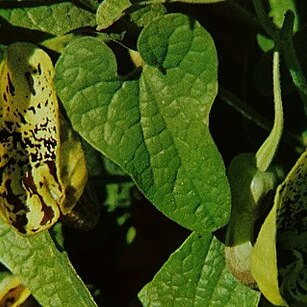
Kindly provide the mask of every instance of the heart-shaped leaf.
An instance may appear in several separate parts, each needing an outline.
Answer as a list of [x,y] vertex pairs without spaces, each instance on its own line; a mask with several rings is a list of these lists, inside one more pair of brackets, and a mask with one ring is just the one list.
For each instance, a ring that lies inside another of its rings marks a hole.
[[168,14],[145,27],[138,40],[138,49],[145,63],[139,80],[123,81],[117,74],[117,67],[115,57],[110,48],[95,38],[85,37],[74,41],[65,49],[56,66],[56,88],[74,128],[92,145],[99,150],[129,173],[146,196],[165,214],[187,228],[200,231],[210,231],[218,228],[227,223],[229,214],[230,196],[223,162],[210,134],[208,125],[210,109],[217,93],[217,56],[212,38],[197,22],[182,14]]

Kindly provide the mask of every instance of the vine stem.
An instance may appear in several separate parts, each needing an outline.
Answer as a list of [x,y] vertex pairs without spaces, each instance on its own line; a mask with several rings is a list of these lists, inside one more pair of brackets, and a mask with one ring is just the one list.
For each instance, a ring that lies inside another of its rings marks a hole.
[[264,142],[259,149],[256,154],[256,158],[257,168],[261,171],[266,171],[271,163],[274,157],[276,152],[282,135],[283,127],[283,111],[281,90],[280,83],[280,72],[279,65],[280,59],[279,52],[275,50],[273,57],[273,83],[274,103],[274,107],[275,111],[273,127],[268,137]]
[[275,25],[272,21],[273,20],[269,19],[263,7],[263,5],[262,0],[253,0],[253,5],[254,7],[259,20],[264,30],[270,38],[275,38],[277,34],[277,29]]
[[285,17],[284,25],[281,31],[279,36],[276,41],[277,47],[282,53],[286,64],[292,78],[293,82],[297,89],[301,99],[303,103],[304,113],[307,118],[307,82],[304,76],[303,71],[297,56],[293,40],[293,36],[292,29],[294,21],[294,16],[292,12],[288,11]]
[[[272,122],[267,119],[256,111],[255,109],[248,105],[235,95],[231,92],[220,85],[219,87],[219,91],[218,95],[220,99],[234,109],[239,113],[246,119],[250,121],[265,131],[270,132],[273,126]],[[302,138],[293,133],[289,131],[285,130],[283,134],[283,141],[295,148],[300,152],[303,150],[304,144]]]
[[239,113],[246,119],[252,122],[257,126],[269,132],[270,131],[272,126],[270,122],[270,121],[265,118],[254,109],[239,98],[227,89],[220,85],[218,94],[219,98],[233,108]]
[[301,99],[303,103],[304,113],[307,118],[307,82],[304,76],[302,68],[296,54],[295,48],[293,40],[293,33],[294,15],[292,11],[288,11],[285,16],[284,22],[282,28],[280,29],[275,25],[267,15],[263,7],[262,0],[253,0],[253,4],[257,15],[262,26],[267,35],[273,39],[275,43],[277,48],[282,54],[293,81],[293,82],[297,89]]

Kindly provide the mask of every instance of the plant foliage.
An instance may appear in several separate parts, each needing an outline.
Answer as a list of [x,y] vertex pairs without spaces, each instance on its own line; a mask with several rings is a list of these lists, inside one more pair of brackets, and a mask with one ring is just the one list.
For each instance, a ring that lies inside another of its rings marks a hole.
[[[260,291],[241,284],[229,271],[229,259],[226,253],[227,266],[224,259],[225,244],[231,248],[247,242],[250,254],[264,221],[273,204],[273,197],[277,184],[282,181],[306,146],[307,87],[306,82],[306,4],[296,0],[268,1],[265,6],[260,0],[246,1],[193,0],[152,1],[82,0],[71,1],[12,0],[0,2],[0,60],[5,63],[7,47],[17,42],[29,42],[44,50],[51,58],[55,68],[54,87],[59,100],[62,116],[70,126],[61,130],[74,129],[74,146],[85,153],[87,172],[78,161],[63,142],[61,157],[63,169],[70,169],[76,175],[65,174],[65,187],[73,187],[69,198],[80,198],[75,208],[71,210],[50,230],[27,237],[20,235],[6,222],[0,220],[0,259],[4,278],[0,280],[0,305],[7,303],[9,288],[8,280],[16,282],[25,294],[16,295],[15,301],[34,299],[42,306],[122,306],[137,302],[145,306],[262,306],[264,301]],[[268,264],[253,265],[259,283],[258,272],[274,272],[274,290],[260,288],[267,298],[279,296],[278,283],[288,284],[277,275],[285,260],[278,258],[278,247],[275,243],[276,222],[270,220],[270,255],[276,257]],[[273,87],[272,52],[280,54],[281,60],[278,70],[278,84]],[[0,137],[2,144],[9,132],[5,132],[1,106]],[[254,178],[260,171],[269,175],[265,186]],[[77,190],[86,180],[77,176],[88,173],[87,183],[81,198]],[[257,258],[266,257],[266,249],[257,242]],[[277,95],[280,116],[272,116]],[[0,152],[0,175],[5,167],[3,152]],[[250,200],[255,206],[248,210]],[[302,229],[302,236],[306,236],[307,230]],[[263,168],[258,162],[265,159]],[[2,201],[10,197],[0,195]],[[238,204],[231,212],[231,205]]]

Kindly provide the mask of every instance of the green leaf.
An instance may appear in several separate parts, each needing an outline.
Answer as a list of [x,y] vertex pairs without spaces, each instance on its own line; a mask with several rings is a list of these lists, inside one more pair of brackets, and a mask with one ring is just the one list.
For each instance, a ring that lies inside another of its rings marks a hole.
[[205,306],[244,306],[248,307],[257,306],[260,297],[260,293],[250,289],[237,282],[228,271],[225,267],[223,256],[223,245],[210,234],[200,236],[194,232],[183,244],[178,250],[173,253],[151,282],[144,287],[139,294],[139,298],[144,306]]
[[131,190],[134,186],[133,182],[126,182],[128,183],[109,184],[106,186],[107,192],[107,198],[105,202],[108,209],[111,212],[117,209],[118,208],[128,208],[131,204]]
[[267,52],[273,49],[275,45],[274,41],[266,36],[261,34],[257,34],[257,42],[259,46],[262,50],[263,52]]
[[163,5],[159,4],[155,4],[153,5],[149,5],[141,8],[135,11],[130,14],[130,20],[140,27],[142,27],[148,24],[154,20],[155,18],[159,18],[166,14],[166,9]]
[[286,12],[290,9],[295,15],[294,31],[296,32],[298,29],[299,25],[299,21],[296,6],[296,1],[294,0],[270,0],[268,1],[269,9],[269,15],[272,19],[273,23],[279,28],[282,28]]
[[[282,28],[286,12],[290,10],[295,14],[295,18],[293,31],[296,32],[299,28],[299,18],[297,12],[295,0],[269,0],[268,3],[268,14],[272,19],[272,21],[278,28]],[[270,38],[261,34],[257,34],[257,41],[261,49],[265,52],[266,52],[273,49],[275,44],[272,38]]]
[[[99,31],[107,28],[111,26],[115,22],[122,17],[127,9],[133,6],[130,0],[104,0],[100,5],[97,11],[96,19],[97,23],[97,30]],[[148,1],[143,1],[142,4],[144,5],[148,3],[147,5],[136,11],[138,13],[133,14],[132,19],[137,19],[139,25],[141,26],[146,24],[152,19],[161,15],[161,13],[164,14],[163,9],[158,5],[164,3],[175,2],[198,3],[212,3],[224,1],[222,0],[161,0]],[[145,12],[146,16],[140,16]]]
[[138,41],[138,48],[145,62],[142,74],[139,80],[122,81],[117,75],[115,56],[107,46],[96,39],[88,37],[73,41],[65,50],[57,63],[55,84],[59,95],[75,130],[91,144],[120,166],[131,175],[144,194],[165,214],[187,228],[202,231],[210,231],[218,228],[227,223],[229,215],[230,195],[223,162],[209,132],[208,121],[209,113],[217,91],[217,59],[215,47],[211,37],[198,23],[181,14],[170,14],[156,20],[144,29]]
[[76,36],[74,33],[69,33],[64,35],[52,37],[45,40],[40,43],[40,45],[45,47],[48,48],[48,49],[58,53],[62,53],[62,51],[68,44],[70,42],[77,37]]
[[0,261],[15,275],[19,278],[23,285],[27,287],[42,306],[96,306],[87,289],[75,272],[65,253],[62,253],[57,250],[48,232],[44,232],[30,237],[24,237],[18,234],[8,226],[0,219]]
[[97,30],[99,31],[107,28],[112,25],[112,24],[123,16],[125,10],[129,8],[132,4],[129,0],[106,0],[102,2],[98,8],[96,16],[97,26]]
[[55,35],[61,35],[78,28],[86,26],[93,26],[96,24],[95,19],[95,14],[88,12],[88,11],[78,7],[69,2],[61,2],[63,3],[58,3],[33,7],[29,7],[9,9],[0,9],[0,16],[2,17],[14,26],[22,27],[34,30],[38,30]]

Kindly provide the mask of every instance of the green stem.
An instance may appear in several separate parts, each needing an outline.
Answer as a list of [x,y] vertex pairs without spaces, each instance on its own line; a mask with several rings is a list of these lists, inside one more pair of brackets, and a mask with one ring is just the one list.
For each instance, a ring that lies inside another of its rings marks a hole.
[[277,49],[282,53],[284,59],[288,69],[291,75],[293,82],[297,89],[299,93],[301,99],[303,103],[304,113],[307,118],[307,82],[304,76],[302,68],[297,57],[294,45],[293,38],[293,32],[294,16],[292,12],[288,11],[285,16],[285,19],[283,24],[282,29],[278,29],[276,26],[267,15],[263,7],[262,0],[253,0],[253,4],[257,15],[262,26],[268,35],[270,37],[275,41]]
[[[232,93],[220,85],[219,87],[219,91],[218,95],[221,100],[233,108],[239,113],[246,119],[250,121],[260,128],[266,131],[270,132],[273,126],[272,122],[265,118],[254,109],[245,103],[240,99]],[[301,137],[300,137],[295,134],[288,131],[284,131],[283,140],[292,147],[298,147],[300,153],[304,147],[304,143]]]
[[248,105],[232,93],[220,85],[219,87],[219,91],[218,95],[222,101],[223,101],[233,108],[238,112],[246,119],[252,122],[259,127],[269,132],[270,131],[272,126],[270,122],[261,115],[254,109]]
[[[290,73],[294,84],[298,91],[301,99],[303,103],[304,113],[307,118],[307,84],[306,79],[304,76],[302,68],[297,57],[294,45],[293,38],[292,30],[294,19],[293,13],[289,11],[286,15],[284,25],[279,37],[276,40],[277,48],[282,52],[285,62]],[[289,31],[289,24],[292,25]]]
[[225,2],[232,11],[239,16],[240,16],[241,20],[245,22],[245,24],[249,26],[252,29],[259,31],[261,30],[261,25],[259,22],[257,17],[253,14],[247,10],[240,4],[236,2],[232,1],[225,1]]
[[282,99],[280,85],[279,55],[279,52],[275,51],[273,57],[273,83],[274,103],[275,113],[274,120],[274,124],[271,132],[268,137],[258,150],[256,154],[256,158],[257,168],[261,171],[266,171],[271,163],[274,157],[278,147],[281,138],[283,127],[283,114]]
[[275,25],[272,21],[267,15],[263,7],[263,5],[262,0],[253,0],[253,4],[257,15],[260,22],[261,23],[264,30],[267,34],[268,36],[272,38],[276,37],[276,35],[277,29]]

